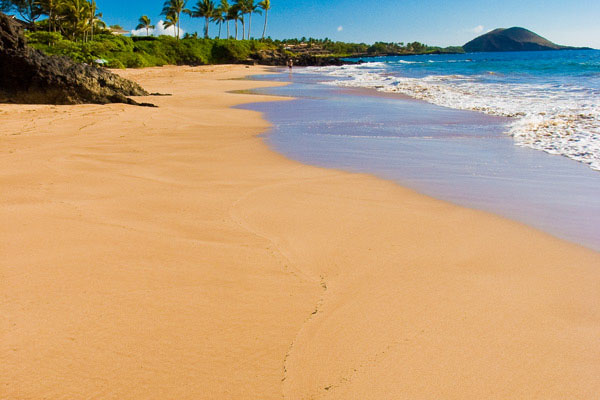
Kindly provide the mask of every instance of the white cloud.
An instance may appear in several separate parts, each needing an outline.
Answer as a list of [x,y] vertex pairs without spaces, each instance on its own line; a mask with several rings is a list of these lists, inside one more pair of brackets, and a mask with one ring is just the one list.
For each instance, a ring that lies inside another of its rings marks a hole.
[[476,34],[479,33],[483,32],[484,28],[484,26],[483,25],[479,25],[473,28],[469,29],[469,32],[476,33]]
[[[149,29],[148,34],[151,36],[161,36],[159,35],[175,36],[176,33],[174,25],[165,29],[162,20],[160,20],[154,25],[157,26],[153,29]],[[140,29],[138,30],[132,30],[131,32],[132,36],[147,36],[147,32],[146,29]],[[180,37],[184,36],[185,32],[183,29],[180,29]]]
[[337,27],[337,31],[339,32],[343,31],[344,27],[343,29],[343,25],[342,27],[341,25]]

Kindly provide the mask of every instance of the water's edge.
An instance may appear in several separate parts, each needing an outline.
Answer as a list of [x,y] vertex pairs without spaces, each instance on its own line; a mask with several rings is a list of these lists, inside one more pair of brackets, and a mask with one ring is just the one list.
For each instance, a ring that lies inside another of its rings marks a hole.
[[404,97],[370,95],[356,90],[323,86],[310,79],[289,74],[254,76],[249,79],[279,80],[291,83],[287,86],[255,90],[261,94],[294,97],[293,101],[249,104],[240,107],[262,112],[274,127],[265,134],[265,142],[274,150],[292,159],[311,165],[364,173],[391,180],[424,194],[459,205],[491,212],[526,224],[563,239],[600,251],[600,175],[585,166],[569,159],[515,146],[506,134],[506,119],[473,112],[448,109]]

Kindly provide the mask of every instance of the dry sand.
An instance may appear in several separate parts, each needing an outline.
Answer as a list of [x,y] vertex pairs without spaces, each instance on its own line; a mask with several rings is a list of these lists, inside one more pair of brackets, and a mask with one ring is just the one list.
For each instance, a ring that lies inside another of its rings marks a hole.
[[268,84],[229,79],[259,72],[259,68],[220,66],[199,68],[173,67],[122,72],[152,91],[170,92],[175,96],[150,99],[161,107],[156,109],[120,105],[50,106],[0,105],[0,297],[0,399],[466,399],[597,399],[600,393],[600,254],[559,240],[515,222],[438,201],[374,177],[300,165],[270,151],[257,136],[269,126],[256,112],[229,109],[230,105],[273,98],[225,92]]

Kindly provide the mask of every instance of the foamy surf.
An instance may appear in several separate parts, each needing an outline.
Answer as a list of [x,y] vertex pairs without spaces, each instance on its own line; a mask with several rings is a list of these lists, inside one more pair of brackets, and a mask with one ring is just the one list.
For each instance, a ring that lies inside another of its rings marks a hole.
[[552,154],[562,155],[583,163],[595,170],[600,170],[600,89],[572,83],[558,82],[550,79],[546,82],[542,79],[511,79],[493,71],[479,71],[473,74],[426,74],[418,77],[404,76],[403,69],[414,66],[409,64],[451,63],[455,73],[457,63],[475,63],[470,59],[441,61],[437,60],[379,62],[333,67],[308,68],[306,72],[326,75],[333,79],[322,83],[335,86],[369,88],[388,93],[400,93],[441,106],[457,109],[478,111],[492,115],[512,117],[507,133],[513,137],[516,145],[528,147]]

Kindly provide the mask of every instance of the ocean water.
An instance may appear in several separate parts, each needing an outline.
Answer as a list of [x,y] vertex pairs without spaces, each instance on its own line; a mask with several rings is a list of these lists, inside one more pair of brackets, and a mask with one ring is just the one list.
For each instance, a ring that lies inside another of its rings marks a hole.
[[[293,159],[313,165],[373,174],[434,197],[461,205],[495,213],[527,224],[562,238],[600,251],[600,172],[589,167],[594,164],[564,156],[555,151],[540,151],[533,146],[515,145],[514,124],[525,116],[510,116],[506,113],[469,110],[465,107],[449,107],[406,92],[386,89],[385,85],[368,85],[355,83],[382,80],[411,79],[420,82],[430,82],[433,76],[456,76],[457,70],[446,71],[442,65],[461,64],[450,60],[467,56],[434,56],[449,62],[434,63],[423,57],[409,57],[385,60],[392,65],[383,73],[382,60],[363,66],[315,68],[294,68],[292,73],[282,70],[280,74],[252,78],[290,82],[288,86],[256,90],[257,92],[296,97],[293,101],[250,104],[241,107],[263,112],[274,127],[264,135],[266,142],[275,150]],[[592,138],[579,144],[591,152],[597,142],[595,126],[586,133]],[[506,69],[507,88],[517,85],[522,77],[512,76]],[[401,64],[409,66],[409,78],[393,70]],[[596,89],[590,83],[586,91],[593,94]],[[476,72],[475,66],[471,66],[473,76],[487,75]],[[459,89],[445,82],[450,91]],[[589,97],[589,103],[598,102],[597,98]],[[542,58],[555,56],[540,52]],[[515,54],[516,58],[533,56]],[[565,135],[556,128],[556,135]],[[429,65],[418,67],[420,61]],[[509,55],[489,56],[503,58]],[[527,97],[526,91],[518,96]]]
[[369,59],[364,65],[310,69],[310,73],[319,73],[336,78],[326,83],[339,86],[371,88],[384,92],[400,93],[438,105],[457,109],[477,111],[492,115],[512,117],[506,134],[514,138],[515,144],[565,156],[586,164],[600,171],[600,51],[595,50],[575,51],[522,52],[502,53],[483,53],[459,55],[432,55],[408,57],[384,57]]

